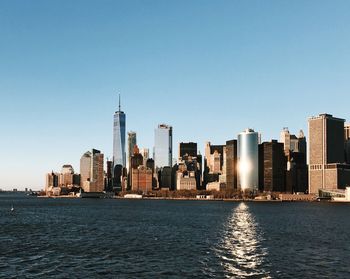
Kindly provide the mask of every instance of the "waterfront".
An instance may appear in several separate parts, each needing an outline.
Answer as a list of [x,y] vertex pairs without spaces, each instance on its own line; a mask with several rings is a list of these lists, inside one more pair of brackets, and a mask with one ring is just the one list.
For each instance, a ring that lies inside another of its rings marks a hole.
[[[97,199],[42,199],[16,194],[0,193],[0,278],[45,278],[49,277],[64,278],[198,278],[204,277],[231,278],[313,278],[348,278],[350,270],[346,260],[350,254],[349,235],[350,227],[349,204],[312,203],[270,203],[202,201]],[[15,211],[11,214],[10,209],[13,204]]]

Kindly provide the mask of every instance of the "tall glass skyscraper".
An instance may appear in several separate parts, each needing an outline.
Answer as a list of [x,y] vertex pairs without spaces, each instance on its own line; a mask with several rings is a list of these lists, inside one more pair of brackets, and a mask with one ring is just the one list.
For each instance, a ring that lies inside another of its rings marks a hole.
[[155,131],[155,138],[154,155],[155,167],[157,168],[161,168],[167,166],[172,166],[172,127],[161,123]]
[[238,135],[237,152],[238,150],[238,188],[243,191],[247,190],[254,191],[258,191],[259,181],[258,163],[259,164],[258,158],[258,154],[259,134],[251,129],[247,129]]
[[126,127],[126,117],[125,113],[121,110],[120,99],[120,95],[119,98],[119,110],[115,112],[114,116],[113,135],[113,157],[114,167],[117,165],[121,165],[126,168],[126,153],[125,149]]

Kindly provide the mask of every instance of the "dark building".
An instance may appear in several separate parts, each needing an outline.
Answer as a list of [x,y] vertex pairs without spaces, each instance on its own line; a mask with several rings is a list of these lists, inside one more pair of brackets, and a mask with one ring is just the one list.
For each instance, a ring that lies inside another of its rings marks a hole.
[[116,191],[121,191],[122,189],[122,182],[124,175],[124,169],[122,165],[117,165],[114,167],[113,176],[113,190]]
[[286,152],[287,160],[286,183],[286,192],[293,193],[300,192],[305,193],[308,189],[308,167],[306,163],[306,154],[299,152],[288,151],[290,152]]
[[231,140],[226,142],[226,150],[225,148],[226,154],[225,162],[226,166],[226,188],[229,189],[237,189],[237,140]]
[[197,155],[197,143],[190,142],[188,143],[183,143],[183,142],[179,144],[179,159],[182,159],[185,155],[193,157],[196,157]]
[[169,167],[167,166],[160,169],[159,168],[158,174],[159,188],[164,188],[173,189],[172,182],[172,167]]
[[80,186],[80,174],[73,174],[73,185],[78,186]]
[[153,159],[151,158],[149,159],[147,159],[146,163],[146,167],[152,169],[153,173],[155,168],[155,163]]
[[113,161],[107,161],[107,168],[105,180],[105,190],[108,191],[112,191],[113,189]]
[[267,192],[284,192],[285,190],[286,161],[286,158],[284,152],[284,147],[283,143],[278,143],[275,139],[270,142],[265,142],[259,145],[259,190]]
[[153,159],[149,158],[148,160],[147,158],[146,164],[146,168],[148,168],[152,170],[152,189],[158,188],[157,187],[157,181],[155,177],[154,178],[155,167],[155,163]]

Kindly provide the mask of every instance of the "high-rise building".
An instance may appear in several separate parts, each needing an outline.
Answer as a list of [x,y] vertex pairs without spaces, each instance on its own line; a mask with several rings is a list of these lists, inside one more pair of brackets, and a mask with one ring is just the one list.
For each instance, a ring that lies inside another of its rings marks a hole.
[[349,140],[350,138],[350,123],[346,123],[344,126],[344,138],[345,140]]
[[296,152],[300,152],[304,154],[306,159],[306,139],[302,130],[299,131],[299,135],[297,136],[290,134],[290,133],[287,127],[284,127],[280,135],[280,142],[283,143],[285,152],[288,153],[289,151]]
[[185,156],[197,157],[197,143],[192,142],[186,143],[181,142],[180,144],[179,142],[179,155],[178,157],[180,160]]
[[306,192],[308,189],[308,179],[307,156],[307,148],[306,137],[301,129],[298,136],[293,135],[289,132],[288,128],[284,128],[281,134],[280,142],[283,143],[285,155],[287,159],[286,182],[286,191],[291,193],[296,192]]
[[284,148],[283,143],[279,143],[277,140],[273,140],[270,142],[265,142],[259,145],[259,187],[261,191],[270,192],[285,192],[285,179],[287,163],[286,161],[286,157],[284,153]]
[[72,186],[73,184],[74,170],[72,166],[67,164],[68,165],[63,165],[61,172],[59,175],[59,186],[67,187],[68,186]]
[[328,114],[321,114],[318,116],[309,118],[309,155],[309,193],[316,194],[321,190],[332,190],[345,187],[345,186],[350,184],[350,166],[345,163],[344,140],[344,119],[336,118]]
[[168,166],[167,166],[158,170],[158,174],[157,172],[158,178],[159,189],[160,188],[172,189],[172,167]]
[[141,148],[140,150],[140,154],[143,156],[144,162],[143,164],[146,165],[147,160],[150,159],[149,154],[149,149],[147,148]]
[[104,189],[104,156],[99,150],[93,149],[83,154],[80,161],[81,181],[81,185],[85,193],[86,192],[102,192]]
[[58,179],[59,174],[55,173],[52,170],[52,172],[47,174],[46,177],[46,184],[45,191],[48,195],[48,193],[53,187],[58,187],[59,182]]
[[111,192],[113,189],[113,162],[107,159],[107,169],[106,174],[105,189],[106,191]]
[[156,130],[155,131],[155,140],[154,153],[155,167],[157,168],[161,168],[167,166],[172,166],[172,140],[173,136],[172,134],[173,132],[172,127],[165,124],[160,124]]
[[206,142],[205,151],[205,167],[208,168],[210,174],[211,173],[221,174],[224,162],[224,145],[211,145],[211,143],[210,142]]
[[205,189],[206,188],[208,183],[217,182],[219,182],[219,178],[224,172],[224,154],[225,146],[223,145],[211,145],[211,143],[210,142],[206,142],[205,149],[204,169],[203,178],[203,183],[202,187]]
[[259,165],[258,154],[259,134],[251,129],[247,129],[238,135],[237,151],[238,163],[238,189],[245,191],[247,190],[252,191],[257,191],[259,182],[259,171],[258,169]]
[[225,170],[226,176],[226,188],[229,189],[237,189],[237,140],[231,140],[226,142],[225,155],[225,164],[226,172]]
[[132,173],[132,190],[134,191],[138,191],[147,192],[152,190],[152,180],[153,182],[152,170],[148,168],[145,166],[141,165],[136,168],[131,169]]
[[345,124],[344,128],[344,132],[345,148],[345,159],[347,164],[350,164],[350,124]]
[[130,159],[133,154],[134,148],[137,143],[137,139],[136,132],[131,131],[129,132],[128,133],[128,156],[129,168],[129,172],[130,170]]
[[87,151],[87,152],[83,154],[80,160],[80,177],[81,189],[82,187],[85,191],[84,186],[84,182],[89,181],[90,181],[91,177],[91,169],[92,153],[89,151]]
[[120,97],[119,95],[119,107],[118,111],[115,112],[114,116],[113,137],[113,157],[114,167],[117,165],[121,165],[126,168],[126,156],[125,145],[126,121],[126,117],[125,113],[121,110]]

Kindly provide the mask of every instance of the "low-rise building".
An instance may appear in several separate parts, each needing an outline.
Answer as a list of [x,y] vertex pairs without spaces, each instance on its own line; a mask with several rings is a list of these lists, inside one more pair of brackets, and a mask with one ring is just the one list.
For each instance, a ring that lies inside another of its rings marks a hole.
[[197,189],[197,185],[196,181],[195,172],[184,172],[178,171],[177,174],[176,185],[176,189],[179,190],[195,190]]

